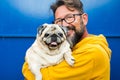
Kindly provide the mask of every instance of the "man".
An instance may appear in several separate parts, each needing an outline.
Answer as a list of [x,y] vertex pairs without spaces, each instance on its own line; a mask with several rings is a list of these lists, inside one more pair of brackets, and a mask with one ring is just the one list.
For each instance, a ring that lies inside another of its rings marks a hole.
[[[86,13],[84,13],[83,9],[83,5],[81,1],[77,0],[56,0],[56,1],[52,6],[51,4],[51,8],[53,11],[55,19],[54,23],[57,24],[61,25],[68,28],[67,37],[70,42],[72,49],[72,55],[73,55],[75,59],[75,63],[73,67],[69,66],[65,61],[63,61],[59,64],[54,66],[51,66],[47,68],[41,69],[43,80],[110,80],[110,63],[111,51],[108,46],[108,44],[104,36],[102,35],[97,35],[99,36],[89,34],[86,27],[88,21],[88,17]],[[32,74],[28,68],[28,64],[25,62],[23,66],[23,73],[24,77],[28,80],[34,80],[34,75]]]

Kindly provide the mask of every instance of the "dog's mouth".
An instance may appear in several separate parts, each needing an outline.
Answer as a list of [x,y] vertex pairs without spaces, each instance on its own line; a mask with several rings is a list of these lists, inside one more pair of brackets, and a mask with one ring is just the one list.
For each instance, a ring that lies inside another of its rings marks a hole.
[[56,49],[57,48],[59,44],[56,42],[52,42],[49,44],[49,48],[52,49]]

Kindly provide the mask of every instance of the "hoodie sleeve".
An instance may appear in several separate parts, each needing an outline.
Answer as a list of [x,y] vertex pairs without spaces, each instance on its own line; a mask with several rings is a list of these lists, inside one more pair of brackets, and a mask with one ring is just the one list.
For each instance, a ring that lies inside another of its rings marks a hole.
[[25,61],[22,68],[22,73],[24,77],[25,80],[35,80],[34,76],[29,69],[28,65]]

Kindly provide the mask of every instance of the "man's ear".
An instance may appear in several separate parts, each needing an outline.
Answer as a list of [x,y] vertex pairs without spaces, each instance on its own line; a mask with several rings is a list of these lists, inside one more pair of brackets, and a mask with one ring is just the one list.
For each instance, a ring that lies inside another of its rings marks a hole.
[[88,21],[88,16],[85,12],[84,14],[83,12],[82,17],[84,25],[87,25]]

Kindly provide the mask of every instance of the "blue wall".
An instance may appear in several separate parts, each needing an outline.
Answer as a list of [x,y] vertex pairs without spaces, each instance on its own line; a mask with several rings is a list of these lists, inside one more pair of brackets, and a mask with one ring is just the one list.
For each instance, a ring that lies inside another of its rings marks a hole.
[[[0,62],[0,80],[23,80],[23,77],[21,71],[24,60],[25,53],[28,48],[32,44],[35,39],[36,32],[36,28],[40,25],[44,23],[51,23],[53,19],[52,13],[50,9],[49,8],[50,4],[56,0],[53,0],[7,0],[0,0],[0,57],[1,55]],[[120,11],[120,4],[119,6],[120,0],[82,0],[85,5],[84,6],[85,12],[87,12],[89,16],[89,22],[87,26],[88,29],[90,33],[97,34],[103,34],[106,36],[109,43],[110,48],[112,49],[111,68],[111,80],[120,80],[119,74],[120,68],[120,56],[119,52],[120,46],[120,15],[119,17]]]

